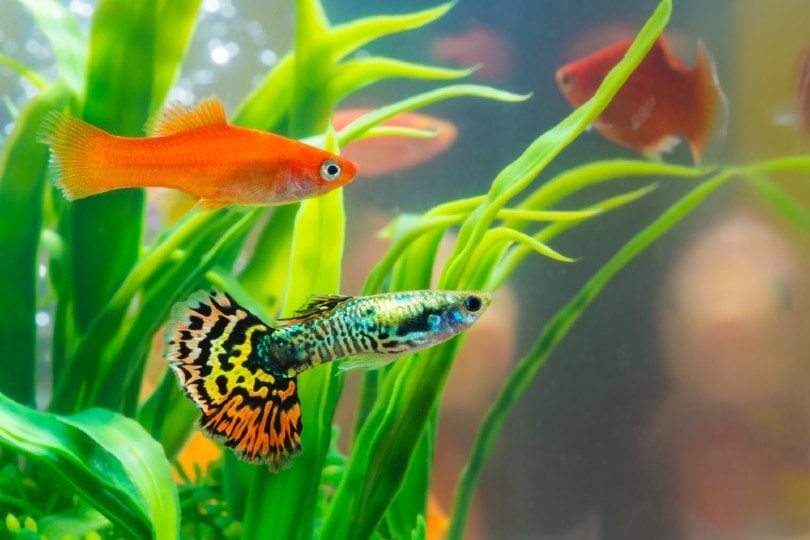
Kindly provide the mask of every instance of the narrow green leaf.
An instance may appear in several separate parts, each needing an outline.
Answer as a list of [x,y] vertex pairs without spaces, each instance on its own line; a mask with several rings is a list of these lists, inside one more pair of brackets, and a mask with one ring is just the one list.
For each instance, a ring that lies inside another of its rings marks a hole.
[[[352,456],[336,493],[331,512],[325,523],[322,534],[329,538],[365,538],[375,529],[395,493],[402,484],[402,478],[391,471],[410,461],[415,444],[425,428],[428,415],[441,390],[461,340],[456,339],[418,354],[411,362],[399,361],[382,382],[380,393],[356,439]],[[460,276],[468,266],[473,265],[472,254],[498,213],[510,200],[528,186],[541,169],[595,119],[644,56],[664,27],[671,11],[671,1],[663,0],[621,63],[611,71],[595,96],[575,113],[535,141],[521,157],[503,171],[493,182],[489,195],[479,209],[473,211],[462,225],[456,245],[440,281],[440,288],[477,288],[485,284],[484,276],[477,273],[475,282],[461,280]]]
[[[712,170],[673,164],[636,160],[612,159],[591,162],[563,171],[547,181],[526,197],[518,206],[522,209],[545,209],[574,193],[593,185],[618,178],[647,177],[653,176],[695,179],[709,174]],[[520,225],[519,221],[510,221],[506,224],[514,227]]]
[[[492,266],[488,278],[483,278],[487,285],[484,290],[496,290],[503,285],[522,260],[534,251],[531,247],[524,244],[520,244],[511,247],[507,252],[500,255],[493,261],[497,261],[497,267]],[[646,195],[658,187],[654,184],[600,201],[584,211],[593,210],[598,214],[610,211],[630,203]],[[541,242],[550,240],[578,223],[574,221],[558,221],[545,227],[533,235],[534,239]]]
[[287,53],[274,67],[270,72],[250,93],[235,110],[232,116],[232,120],[234,124],[255,129],[267,130],[287,134],[286,130],[280,128],[288,112],[294,90],[295,57],[293,53]]
[[474,247],[478,245],[484,233],[502,208],[513,198],[527,188],[539,173],[566,147],[595,121],[633,71],[643,59],[665,27],[671,13],[671,0],[662,0],[637,37],[622,60],[607,74],[594,96],[558,124],[535,139],[521,156],[500,172],[493,181],[488,196],[490,201],[482,205],[460,229],[456,251],[450,255],[450,263],[442,278],[442,283],[458,283],[460,273],[470,262]]
[[47,86],[48,82],[39,76],[37,73],[27,66],[18,62],[6,55],[0,53],[0,65],[4,65],[33,84],[34,86],[40,90],[44,90]]
[[59,70],[59,76],[72,91],[78,95],[83,93],[85,85],[85,67],[87,59],[87,42],[79,27],[78,22],[73,14],[62,4],[54,0],[20,0],[31,12],[37,22],[38,26],[50,42]]
[[417,109],[447,99],[457,97],[477,97],[506,102],[518,102],[528,99],[529,95],[521,95],[495,89],[487,86],[468,84],[460,84],[446,86],[419,94],[376,109],[357,119],[341,130],[338,137],[340,147],[344,147],[350,142],[363,136],[366,131],[401,113]]
[[354,92],[381,80],[396,78],[403,78],[429,80],[444,80],[464,77],[470,74],[473,70],[465,69],[449,69],[377,56],[358,58],[346,61],[335,67],[332,78],[333,99],[337,101]]
[[70,93],[63,86],[55,86],[33,98],[24,108],[16,121],[14,130],[5,144],[0,162],[0,272],[0,281],[10,285],[0,288],[0,364],[4,374],[0,379],[0,391],[25,405],[33,405],[35,393],[36,339],[35,317],[37,306],[37,254],[42,223],[42,199],[48,164],[48,148],[36,140],[39,126],[45,114],[54,109],[63,107],[69,101]]
[[810,234],[810,211],[793,197],[783,189],[773,182],[759,177],[750,177],[748,182],[755,187],[760,194],[767,201],[784,217],[804,232]]
[[156,53],[152,64],[153,80],[151,91],[153,108],[157,108],[159,104],[163,102],[169,90],[176,80],[195,28],[202,0],[172,0],[158,3],[155,8],[156,12],[155,17],[158,22],[154,38]]
[[288,263],[292,247],[292,238],[295,216],[298,210],[299,204],[291,204],[275,208],[259,234],[252,256],[239,276],[239,281],[252,297],[260,302],[267,313],[274,314],[279,312],[289,267]]
[[[337,369],[333,363],[300,374],[299,379],[299,392],[304,430],[302,438],[303,453],[295,458],[291,468],[275,474],[264,467],[257,467],[248,497],[250,501],[244,518],[243,531],[248,537],[256,537],[271,530],[274,537],[292,539],[311,539],[321,474],[329,448],[333,413],[342,387],[343,377],[335,376]],[[345,219],[341,189],[320,197],[303,201],[296,216],[287,286],[281,313],[290,314],[312,294],[338,293],[340,282],[340,265],[344,241]],[[276,504],[284,499],[285,505]]]
[[715,190],[733,175],[726,171],[700,184],[629,241],[601,268],[595,273],[566,306],[557,313],[546,326],[529,352],[517,365],[490,408],[478,432],[471,456],[463,472],[457,489],[448,538],[454,540],[462,539],[473,494],[485,462],[493,446],[508,413],[529,386],[538,370],[586,309],[618,271],[656,240],[669,230]]
[[385,15],[368,17],[336,26],[331,31],[332,50],[335,60],[341,59],[374,40],[386,36],[424,26],[446,14],[456,2],[449,2],[423,11],[400,15]]

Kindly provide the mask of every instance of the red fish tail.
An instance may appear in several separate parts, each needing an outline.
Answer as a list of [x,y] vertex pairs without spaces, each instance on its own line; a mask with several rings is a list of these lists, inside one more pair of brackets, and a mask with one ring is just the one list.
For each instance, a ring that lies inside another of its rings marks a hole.
[[716,154],[720,144],[725,139],[728,119],[728,108],[727,99],[719,83],[713,59],[706,49],[703,43],[699,41],[697,47],[697,63],[691,74],[691,83],[692,92],[688,103],[689,109],[683,113],[692,121],[687,123],[684,135],[689,141],[696,164],[700,164],[704,156]]
[[39,141],[51,145],[52,161],[54,166],[56,183],[68,200],[79,199],[114,189],[108,182],[100,164],[105,141],[111,136],[102,130],[68,114],[54,111],[45,117],[39,132]]

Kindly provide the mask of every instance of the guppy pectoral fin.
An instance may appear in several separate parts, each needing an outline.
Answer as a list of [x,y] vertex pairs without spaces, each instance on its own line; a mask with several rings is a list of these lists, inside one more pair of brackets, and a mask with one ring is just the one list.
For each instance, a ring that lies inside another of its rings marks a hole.
[[339,361],[338,370],[342,372],[358,368],[368,370],[378,369],[396,360],[400,355],[388,355],[384,356],[378,355],[362,355],[351,357]]

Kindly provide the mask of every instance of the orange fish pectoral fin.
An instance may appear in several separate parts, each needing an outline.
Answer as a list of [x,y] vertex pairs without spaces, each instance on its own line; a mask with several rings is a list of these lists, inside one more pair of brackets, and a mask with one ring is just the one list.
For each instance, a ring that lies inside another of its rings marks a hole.
[[200,425],[204,432],[213,438],[221,440],[242,459],[254,463],[265,463],[273,470],[288,466],[292,458],[301,451],[302,425],[296,378],[279,376],[264,370],[271,361],[261,347],[273,330],[239,304],[229,295],[220,291],[199,291],[172,309],[172,322],[166,332],[167,358],[184,391],[202,413]]
[[696,166],[704,161],[705,156],[709,156],[710,160],[719,152],[719,148],[726,136],[728,121],[728,104],[726,96],[720,85],[714,61],[702,41],[699,39],[697,46],[697,62],[692,71],[692,90],[689,115],[692,121],[687,124],[685,135],[689,141]]
[[201,100],[196,106],[191,108],[180,103],[174,103],[167,106],[161,114],[147,127],[147,131],[154,136],[165,136],[205,126],[228,124],[223,104],[219,99],[212,97]]
[[105,141],[112,136],[104,131],[66,113],[55,111],[45,116],[39,131],[38,140],[50,146],[56,183],[68,200],[80,199],[113,189],[106,181],[104,172],[100,165],[100,159]]
[[233,204],[235,204],[230,202],[218,199],[200,199],[195,206],[202,210],[207,211],[213,211],[221,209]]

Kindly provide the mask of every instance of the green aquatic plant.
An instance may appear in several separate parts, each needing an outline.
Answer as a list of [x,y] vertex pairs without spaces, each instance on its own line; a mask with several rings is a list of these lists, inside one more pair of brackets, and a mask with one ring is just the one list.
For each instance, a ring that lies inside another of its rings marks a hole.
[[[172,466],[199,416],[168,373],[143,403],[139,399],[147,357],[173,303],[209,283],[254,300],[257,312],[287,316],[311,294],[338,293],[345,218],[342,192],[276,208],[192,212],[144,244],[145,200],[142,190],[126,190],[68,203],[48,179],[48,150],[36,137],[43,116],[61,108],[113,132],[141,136],[145,124],[161,107],[175,79],[196,23],[201,0],[99,0],[87,37],[69,11],[52,0],[23,0],[55,50],[59,74],[52,82],[8,57],[0,60],[40,90],[18,114],[0,162],[0,278],[7,286],[0,289],[0,448],[0,510],[12,535],[40,533],[49,537],[104,533],[142,538],[216,537],[341,538],[424,538],[438,399],[462,340],[457,339],[365,375],[350,455],[338,452],[333,418],[344,380],[333,364],[300,374],[305,451],[280,473],[238,461],[229,451],[212,473],[175,483]],[[668,23],[671,0],[662,0],[626,56],[611,72],[594,98],[541,136],[494,179],[487,193],[438,205],[419,215],[401,215],[385,229],[392,246],[366,279],[365,292],[427,288],[441,237],[455,226],[459,234],[439,280],[442,288],[496,291],[525,258],[535,252],[567,264],[572,260],[548,245],[558,235],[645,196],[660,182],[681,179],[698,185],[625,245],[540,332],[536,342],[516,367],[486,417],[458,487],[449,536],[461,539],[475,484],[503,420],[551,352],[612,276],[722,184],[734,176],[753,177],[779,206],[807,220],[762,178],[782,170],[810,171],[810,158],[803,156],[714,171],[633,160],[587,163],[538,182],[548,164],[599,115]],[[318,0],[296,0],[294,45],[234,111],[232,123],[312,140],[334,151],[356,138],[392,132],[377,126],[391,116],[447,99],[468,97],[517,102],[527,97],[484,86],[452,83],[378,108],[335,134],[327,124],[333,109],[343,98],[379,81],[395,78],[453,80],[471,73],[377,56],[352,56],[361,46],[394,33],[415,30],[447,14],[452,3],[405,15],[372,16],[333,26]],[[37,333],[34,316],[44,303],[54,306],[53,334],[49,348],[51,388],[38,396],[48,404],[37,410]],[[564,209],[564,199],[598,183],[636,177],[643,185],[579,209]],[[47,259],[50,294],[38,296],[38,261]],[[399,134],[430,135],[403,130]]]

